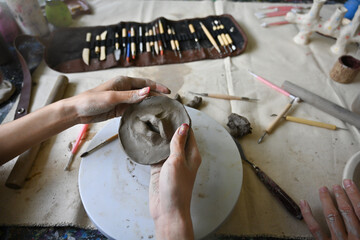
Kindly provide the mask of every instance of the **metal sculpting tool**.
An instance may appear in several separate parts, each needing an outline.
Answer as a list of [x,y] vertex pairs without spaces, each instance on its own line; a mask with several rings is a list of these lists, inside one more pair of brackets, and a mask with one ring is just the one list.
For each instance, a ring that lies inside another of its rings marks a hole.
[[234,51],[233,50],[231,46],[230,45],[230,41],[229,43],[228,39],[225,34],[224,27],[224,26],[219,24],[219,21],[215,20],[214,19],[213,25],[213,29],[215,28],[214,32],[219,32],[220,38],[223,42],[225,47],[224,48],[228,47],[230,52]]
[[198,95],[206,97],[221,99],[228,100],[238,100],[254,102],[254,101],[258,101],[258,99],[253,99],[246,97],[239,97],[230,95],[220,94],[202,93],[197,93],[190,91],[188,92],[195,95]]
[[85,64],[88,65],[89,65],[90,55],[90,45],[91,37],[91,33],[87,33],[86,36],[86,44],[84,49],[83,50],[82,54],[82,58]]
[[229,53],[228,52],[226,48],[225,41],[226,41],[225,37],[223,37],[220,33],[216,33],[218,32],[217,30],[217,26],[215,26],[215,25],[212,21],[213,30],[215,34],[217,34],[216,36],[221,46],[224,48],[225,52],[225,53]]
[[270,134],[275,128],[276,126],[282,118],[282,117],[286,115],[286,114],[289,110],[293,104],[296,99],[292,99],[290,103],[286,105],[286,106],[283,110],[276,118],[265,130],[263,134],[258,141],[258,144],[260,144],[265,136],[266,134]]
[[303,219],[300,208],[290,196],[275,182],[264,172],[257,166],[253,163],[249,161],[246,157],[242,148],[238,140],[234,138],[233,138],[240,153],[241,157],[241,159],[248,163],[252,168],[260,180],[266,187],[270,192],[288,211],[290,213],[298,219],[301,220]]
[[220,49],[215,40],[209,31],[201,21],[200,24],[200,25],[208,39],[217,51],[221,54],[221,53]]
[[126,28],[122,28],[122,45],[123,49],[124,57],[126,57],[126,46],[127,32]]
[[93,152],[106,145],[114,140],[118,138],[118,134],[116,134],[114,135],[98,145],[80,155],[81,158],[82,156],[82,158],[87,156]]
[[219,24],[220,29],[222,29],[225,33],[225,37],[230,45],[231,45],[231,49],[234,51],[236,50],[236,46],[233,43],[233,42],[232,38],[231,38],[229,33],[227,32],[225,27],[224,26],[221,22],[220,20],[215,20],[215,23]]
[[192,34],[194,36],[194,40],[196,44],[198,49],[200,50],[201,48],[199,41],[195,33],[195,29],[193,25],[191,24],[188,25],[191,35]]
[[115,34],[115,48],[114,52],[115,60],[118,61],[120,59],[121,51],[119,47],[120,43],[119,45],[119,36],[117,32]]
[[102,61],[106,59],[106,46],[105,41],[107,36],[107,32],[106,30],[102,33],[101,33],[100,37],[102,41],[102,43],[100,49],[100,61]]
[[71,151],[71,155],[67,164],[65,168],[64,169],[65,171],[69,171],[70,169],[70,167],[74,159],[76,153],[79,146],[80,142],[85,134],[87,130],[89,125],[88,124],[84,124],[76,140],[75,144],[72,149]]
[[180,58],[182,58],[182,56],[180,48],[179,42],[176,35],[174,28],[172,26],[171,31],[174,37],[174,41],[176,48],[176,49],[178,52]]

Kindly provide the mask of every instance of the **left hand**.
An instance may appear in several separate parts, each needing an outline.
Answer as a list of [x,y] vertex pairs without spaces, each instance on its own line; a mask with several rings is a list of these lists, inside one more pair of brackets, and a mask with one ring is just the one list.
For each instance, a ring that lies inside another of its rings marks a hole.
[[65,99],[71,106],[74,106],[79,123],[90,123],[102,121],[115,117],[121,116],[129,104],[139,102],[149,96],[151,91],[162,94],[169,94],[170,90],[164,86],[148,79],[125,77],[127,76],[118,76],[96,87],[71,98]]
[[[330,195],[330,193],[327,187],[323,187],[319,189],[319,195],[323,209],[323,213],[326,219],[327,224],[331,234],[331,239],[360,239],[360,192],[352,180],[346,179],[344,181],[345,190],[339,185],[334,185],[333,190],[336,201],[336,205]],[[330,239],[324,231],[320,227],[320,226],[313,216],[309,205],[304,199],[300,203],[301,212],[308,227],[315,239],[321,240]]]

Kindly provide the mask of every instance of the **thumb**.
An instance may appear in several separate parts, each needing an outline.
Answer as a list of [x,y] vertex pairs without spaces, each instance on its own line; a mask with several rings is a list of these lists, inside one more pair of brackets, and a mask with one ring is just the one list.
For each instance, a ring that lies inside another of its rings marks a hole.
[[184,123],[177,129],[170,143],[170,155],[181,156],[185,156],[185,149],[186,141],[189,129],[189,125],[185,123]]

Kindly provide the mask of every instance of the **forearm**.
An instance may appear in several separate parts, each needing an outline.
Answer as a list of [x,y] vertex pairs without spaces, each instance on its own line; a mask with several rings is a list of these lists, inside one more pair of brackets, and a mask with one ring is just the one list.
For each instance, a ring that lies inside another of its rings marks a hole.
[[64,130],[78,123],[77,115],[75,110],[67,100],[62,100],[42,108],[21,118],[5,124],[0,125],[0,165],[1,165],[15,157],[31,147]]
[[192,222],[190,212],[179,212],[178,214],[176,213],[169,214],[169,216],[162,216],[155,220],[156,236],[156,240],[194,240],[194,235]]

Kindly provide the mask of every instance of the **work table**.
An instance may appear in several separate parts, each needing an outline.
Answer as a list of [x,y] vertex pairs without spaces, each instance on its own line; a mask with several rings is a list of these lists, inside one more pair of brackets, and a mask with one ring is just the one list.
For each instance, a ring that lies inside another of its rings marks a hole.
[[[90,72],[65,74],[71,80],[64,97],[73,96],[96,86],[117,75],[148,78],[168,86],[172,90],[171,98],[178,92],[187,103],[194,96],[188,91],[215,93],[257,98],[259,102],[231,101],[208,98],[203,98],[203,103],[199,110],[206,114],[225,127],[230,113],[236,113],[247,118],[252,125],[252,133],[240,139],[247,157],[262,169],[286,191],[297,203],[302,199],[307,199],[317,220],[325,227],[318,195],[318,187],[340,184],[342,180],[342,172],[348,159],[360,149],[360,135],[358,129],[326,113],[315,108],[311,104],[300,102],[294,106],[291,115],[322,122],[331,123],[349,130],[330,130],[286,121],[282,121],[272,134],[266,136],[261,144],[257,143],[264,130],[273,120],[272,114],[278,114],[289,101],[287,97],[261,83],[248,73],[248,69],[281,87],[285,79],[350,110],[350,105],[360,89],[360,75],[351,84],[341,84],[330,79],[329,73],[338,57],[329,51],[335,40],[313,33],[310,44],[304,46],[294,43],[293,38],[298,32],[298,28],[293,24],[263,28],[254,13],[270,3],[247,3],[220,1],[160,1],[128,2],[92,0],[93,14],[79,17],[71,27],[108,25],[123,21],[149,22],[159,17],[175,20],[213,15],[228,14],[232,15],[244,31],[248,39],[248,44],[244,53],[235,57],[213,60],[206,60],[186,63],[145,67],[119,68]],[[74,143],[81,126],[77,125],[47,140],[42,146],[24,189],[18,190],[7,189],[4,184],[15,161],[9,162],[0,168],[0,225],[53,226],[73,226],[94,229],[95,227],[84,212],[78,190],[78,172],[81,159],[78,153],[69,172],[62,171],[70,155],[68,148],[70,142]],[[250,237],[263,236],[291,238],[309,238],[311,235],[304,222],[296,219],[283,208],[257,178],[250,166],[243,163],[243,185],[237,204],[228,218],[217,230],[216,234]],[[60,73],[50,69],[43,61],[33,75],[34,87],[31,112],[45,104],[49,91]],[[91,124],[86,141],[81,147],[79,153],[84,152],[95,134],[105,126],[107,122]],[[320,15],[330,16],[336,7],[331,5],[324,5]],[[360,58],[358,47],[354,44],[349,46],[349,55]],[[4,122],[12,120],[14,110],[8,114]]]

